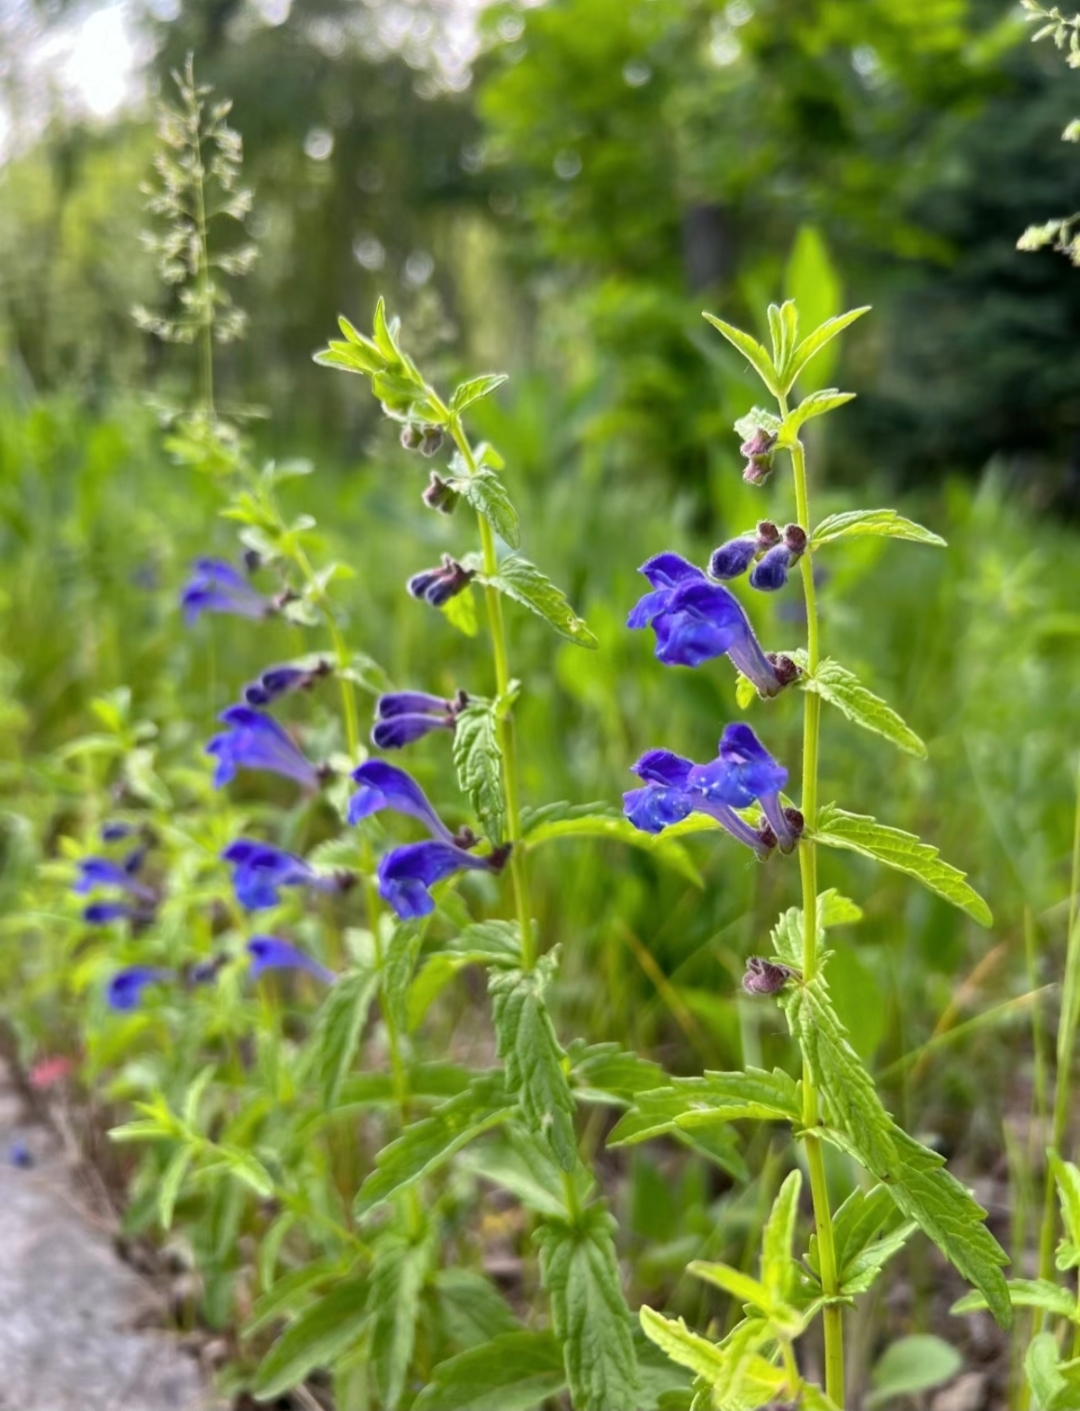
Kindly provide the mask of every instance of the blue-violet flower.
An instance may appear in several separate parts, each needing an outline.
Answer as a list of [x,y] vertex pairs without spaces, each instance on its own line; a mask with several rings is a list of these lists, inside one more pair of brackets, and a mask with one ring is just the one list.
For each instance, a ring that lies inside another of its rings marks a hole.
[[238,901],[248,910],[252,911],[276,906],[279,901],[278,889],[285,886],[307,886],[324,891],[337,890],[342,885],[339,878],[320,875],[304,859],[265,843],[243,838],[234,841],[222,853],[223,860],[233,865],[233,885]]
[[251,707],[265,707],[280,697],[293,691],[310,689],[320,679],[333,671],[330,662],[321,658],[313,667],[306,667],[288,663],[272,667],[262,672],[257,680],[248,684],[244,689],[244,700]]
[[440,607],[467,587],[475,574],[456,561],[449,555],[444,554],[441,566],[421,571],[408,580],[407,587],[410,594],[436,607]]
[[371,737],[376,747],[384,749],[399,749],[438,728],[453,731],[457,713],[467,705],[467,697],[461,692],[453,701],[422,692],[396,692],[381,696],[377,701],[376,720]]
[[144,966],[132,966],[117,972],[111,979],[107,987],[106,994],[107,1003],[113,1009],[119,1011],[129,1011],[137,1007],[141,1000],[143,992],[149,985],[170,978],[171,972],[159,968]]
[[256,770],[265,769],[293,779],[308,789],[316,789],[321,782],[322,774],[299,750],[288,733],[271,717],[247,706],[237,705],[225,710],[218,718],[231,728],[211,739],[204,752],[217,758],[213,787],[219,788],[233,779],[240,768]]
[[402,919],[414,919],[431,913],[434,909],[434,901],[427,890],[437,882],[461,870],[501,871],[509,854],[509,845],[504,845],[485,857],[479,857],[451,843],[429,841],[405,845],[394,849],[383,856],[377,867],[379,893]]
[[300,969],[324,983],[331,984],[336,978],[335,974],[311,958],[287,941],[271,936],[260,935],[251,938],[245,947],[251,958],[250,973],[255,980],[268,970],[277,969]]
[[181,593],[181,602],[187,623],[191,624],[204,612],[216,612],[237,615],[251,619],[262,619],[276,612],[276,605],[254,589],[242,573],[225,561],[212,558],[201,558],[194,563],[192,577]]

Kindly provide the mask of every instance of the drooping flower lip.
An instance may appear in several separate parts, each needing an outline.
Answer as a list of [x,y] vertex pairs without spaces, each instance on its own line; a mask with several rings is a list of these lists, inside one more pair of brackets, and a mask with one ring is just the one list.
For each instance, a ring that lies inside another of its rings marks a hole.
[[787,966],[769,961],[760,956],[749,956],[746,962],[746,971],[742,982],[744,991],[748,994],[757,996],[777,994],[798,972]]
[[377,875],[380,894],[402,919],[415,919],[432,913],[435,904],[429,890],[437,882],[459,871],[468,870],[501,871],[510,853],[510,845],[506,844],[483,858],[452,844],[441,841],[429,841],[401,846],[390,851],[378,862]]
[[291,943],[280,938],[266,935],[253,936],[247,943],[246,950],[251,958],[250,971],[252,978],[256,979],[268,971],[278,969],[298,969],[309,974],[323,983],[332,984],[337,977],[334,973],[304,953]]
[[378,699],[376,707],[376,722],[372,731],[372,741],[378,748],[389,749],[401,748],[433,731],[443,729],[453,732],[458,714],[468,705],[468,697],[461,691],[451,700],[423,692],[403,691],[384,694]]
[[440,566],[420,571],[408,580],[407,587],[410,594],[436,607],[440,607],[464,590],[475,576],[475,571],[466,568],[449,555],[444,555]]
[[235,615],[255,620],[271,616],[276,610],[276,605],[255,590],[245,576],[226,561],[213,558],[201,558],[195,562],[191,578],[183,590],[180,599],[186,620],[190,626],[204,612],[214,612]]
[[338,890],[342,884],[341,877],[327,877],[317,873],[305,859],[267,844],[240,837],[222,852],[222,859],[233,866],[233,883],[237,898],[247,910],[267,909],[279,903],[279,888],[287,886],[305,886],[325,891]]
[[217,758],[213,785],[218,788],[232,780],[239,769],[266,770],[291,778],[306,788],[315,790],[322,781],[322,773],[301,752],[288,733],[271,717],[249,706],[235,705],[225,710],[218,718],[230,728],[215,737],[207,744],[205,752]]
[[268,668],[261,673],[259,677],[244,688],[244,702],[253,707],[266,707],[282,696],[292,692],[309,690],[320,680],[331,673],[333,668],[329,660],[320,658],[311,666],[294,663],[285,663]]

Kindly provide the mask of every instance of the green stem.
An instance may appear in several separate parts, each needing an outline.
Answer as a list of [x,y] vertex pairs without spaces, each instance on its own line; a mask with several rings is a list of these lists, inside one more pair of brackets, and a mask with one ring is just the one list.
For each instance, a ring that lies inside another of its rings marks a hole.
[[[819,1104],[809,1067],[803,1059],[803,1125],[817,1236],[823,1293],[830,1298],[838,1294],[839,1282],[829,1194],[821,1142],[813,1133],[819,1122]],[[817,942],[818,923],[816,846],[810,837],[798,844],[803,898],[803,983],[814,979],[819,965]],[[804,711],[803,770],[801,805],[807,832],[812,832],[816,822],[819,748],[820,698],[812,691],[803,692]],[[824,1310],[826,1393],[838,1407],[844,1408],[844,1360],[842,1310],[838,1304],[827,1304]],[[808,548],[800,561],[807,620],[807,667],[811,674],[818,668],[820,650],[818,613],[811,552]],[[798,524],[810,533],[807,478],[804,448],[797,440],[791,451]],[[786,397],[779,398],[782,416],[787,414]]]
[[[537,955],[525,862],[520,843],[521,836],[519,780],[512,717],[501,714],[496,719],[497,737],[503,761],[503,788],[506,806],[508,839],[513,846],[509,862],[516,909],[521,935],[522,965],[527,970],[534,967]],[[511,683],[501,598],[497,590],[486,583],[484,591],[494,661],[497,695],[505,699]],[[485,517],[478,513],[478,520],[484,575],[490,578],[498,572],[498,565],[493,531]],[[476,473],[478,466],[474,453],[458,417],[451,415],[449,423],[451,434],[470,475]]]
[[[1080,1015],[1080,759],[1077,768],[1077,799],[1075,811],[1065,973],[1057,1038],[1055,1096],[1050,1147],[1060,1155],[1066,1138],[1070,1110],[1072,1061]],[[1047,1164],[1039,1252],[1039,1277],[1052,1279],[1054,1266],[1053,1251],[1056,1228],[1056,1197],[1054,1176]],[[1040,1331],[1044,1320],[1040,1312],[1035,1310],[1035,1332]]]

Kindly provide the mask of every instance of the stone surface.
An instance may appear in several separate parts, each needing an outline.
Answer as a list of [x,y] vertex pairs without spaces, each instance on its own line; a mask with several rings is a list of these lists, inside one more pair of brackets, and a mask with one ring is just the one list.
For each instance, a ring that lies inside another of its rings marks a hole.
[[[107,1234],[92,1227],[74,1203],[65,1164],[44,1128],[22,1124],[17,1100],[4,1087],[0,1068],[0,1411],[207,1411],[215,1405],[202,1384],[195,1362],[181,1351],[167,1333],[136,1328],[137,1318],[153,1304],[151,1292],[138,1276],[117,1258]],[[33,1159],[29,1168],[16,1164],[25,1152]]]

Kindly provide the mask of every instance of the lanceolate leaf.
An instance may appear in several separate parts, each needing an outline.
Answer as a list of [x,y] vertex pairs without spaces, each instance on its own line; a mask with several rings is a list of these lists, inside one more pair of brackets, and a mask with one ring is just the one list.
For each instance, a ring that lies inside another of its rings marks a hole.
[[296,1386],[316,1367],[327,1367],[358,1338],[368,1318],[365,1280],[354,1279],[340,1285],[300,1315],[274,1344],[258,1368],[251,1389],[256,1398],[269,1401]]
[[[1044,1279],[1019,1279],[1008,1281],[1007,1286],[1012,1307],[1030,1307],[1040,1309],[1054,1316],[1063,1318],[1073,1323],[1079,1322],[1076,1297],[1067,1289]],[[987,1309],[987,1301],[981,1293],[973,1292],[958,1300],[949,1311],[956,1315]]]
[[927,752],[925,744],[887,703],[863,686],[851,671],[829,658],[820,662],[812,675],[807,672],[805,653],[800,650],[792,654],[804,671],[799,683],[806,690],[813,691],[855,723],[891,741],[901,749],[919,758],[926,758]]
[[850,814],[834,805],[827,805],[819,814],[817,826],[809,836],[827,846],[860,853],[914,877],[930,890],[966,912],[979,924],[988,927],[993,924],[992,914],[986,903],[965,880],[966,874],[941,860],[937,849],[906,832],[883,825],[870,816]]
[[531,562],[517,555],[502,561],[496,573],[490,576],[478,575],[477,581],[488,585],[527,608],[547,621],[554,630],[579,646],[593,648],[598,646],[597,640],[584,621],[574,613],[564,594]]
[[467,1090],[442,1104],[428,1117],[414,1123],[378,1154],[375,1170],[366,1178],[357,1195],[355,1207],[358,1216],[365,1215],[386,1201],[396,1192],[410,1185],[444,1164],[461,1148],[512,1115],[514,1107],[498,1072],[478,1075]]
[[676,1130],[688,1131],[742,1119],[799,1123],[802,1119],[798,1087],[794,1079],[780,1069],[770,1072],[749,1068],[746,1072],[707,1073],[703,1076],[673,1079],[670,1085],[637,1095],[631,1110],[623,1116],[608,1137],[608,1146],[637,1143]]
[[502,1334],[484,1345],[463,1353],[435,1367],[431,1382],[413,1403],[413,1411],[531,1411],[561,1391],[566,1382],[562,1348],[558,1339],[550,1332],[519,1331]]
[[614,1220],[601,1205],[592,1205],[571,1224],[552,1220],[541,1227],[535,1236],[539,1245],[542,1282],[550,1297],[555,1331],[562,1343],[567,1377],[574,1411],[611,1411],[638,1406],[639,1381],[631,1318],[622,1292],[613,1238]]
[[726,1358],[715,1343],[688,1329],[683,1319],[673,1320],[666,1318],[646,1305],[639,1310],[639,1317],[644,1333],[673,1360],[707,1382],[711,1386],[725,1371]]
[[750,335],[705,311],[702,316],[720,332],[723,337],[742,354],[759,375],[768,389],[776,396],[780,393],[777,374],[773,362],[765,348]]
[[324,1104],[328,1108],[334,1105],[354,1060],[363,1027],[378,986],[378,975],[375,971],[358,970],[339,979],[332,987],[323,1004],[311,1042],[313,1053],[313,1075],[322,1092]]
[[[867,1291],[873,1284],[885,1263],[903,1247],[916,1225],[914,1221],[904,1222],[888,1189],[881,1184],[868,1193],[858,1189],[846,1199],[834,1216],[834,1235],[840,1291],[849,1297]],[[812,1235],[809,1261],[815,1272],[819,1272],[817,1239]]]
[[785,369],[785,387],[779,390],[786,391],[793,385],[801,371],[817,353],[843,331],[869,310],[869,306],[858,308],[828,320],[808,336],[799,344]]
[[429,1229],[417,1239],[398,1234],[386,1235],[377,1241],[370,1279],[369,1308],[372,1319],[371,1349],[375,1380],[384,1406],[399,1407],[414,1348],[422,1287],[432,1265],[435,1243]]
[[584,817],[566,818],[540,823],[527,834],[526,841],[530,848],[549,842],[567,838],[594,837],[616,841],[642,850],[679,873],[696,886],[703,886],[702,877],[687,851],[678,841],[666,837],[665,833],[650,835],[634,827],[627,819],[613,815],[593,815]]
[[501,844],[505,830],[505,807],[501,779],[502,759],[499,747],[494,709],[490,702],[475,701],[469,704],[456,718],[453,747],[454,760],[462,789],[468,796],[492,843]]
[[448,478],[447,482],[455,492],[461,495],[472,508],[484,517],[511,548],[517,548],[520,543],[520,527],[517,512],[499,476],[490,467],[482,466],[472,474],[466,473]]
[[847,1150],[888,1189],[897,1206],[932,1239],[963,1276],[983,1293],[996,1320],[1006,1328],[1012,1318],[1007,1289],[1000,1266],[1009,1261],[983,1222],[985,1213],[958,1181],[945,1170],[943,1158],[918,1143],[893,1123],[832,1007],[825,981],[820,977],[781,993],[780,1001],[822,1100],[830,1126],[820,1127],[820,1135]]
[[873,536],[898,538],[933,546],[946,546],[946,541],[938,535],[918,524],[900,515],[893,509],[857,510],[829,516],[814,529],[810,541],[811,548],[815,549],[844,538]]
[[491,972],[489,979],[499,1056],[504,1060],[507,1089],[518,1097],[527,1124],[549,1144],[563,1171],[573,1171],[578,1156],[574,1123],[575,1103],[564,1064],[565,1058],[544,1000],[544,991],[555,961],[551,952],[531,971],[516,969]]
[[782,443],[789,445],[794,443],[803,424],[809,420],[825,414],[854,399],[855,394],[842,392],[835,389],[828,389],[811,393],[784,418],[780,437]]
[[475,377],[459,385],[452,395],[450,406],[453,412],[460,413],[475,402],[488,395],[506,382],[509,377],[505,374],[487,374]]

